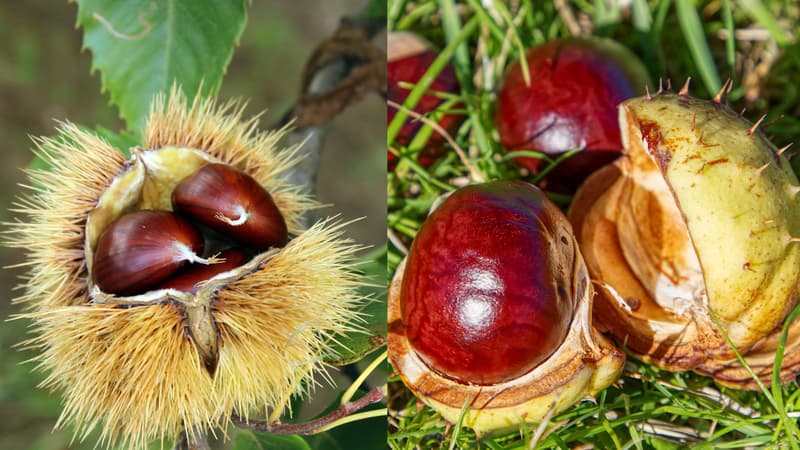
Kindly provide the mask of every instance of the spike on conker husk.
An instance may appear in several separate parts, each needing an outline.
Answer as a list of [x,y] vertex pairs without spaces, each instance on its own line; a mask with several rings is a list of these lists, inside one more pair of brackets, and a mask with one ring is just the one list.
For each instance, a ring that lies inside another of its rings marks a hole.
[[418,233],[406,259],[399,265],[390,288],[388,306],[390,361],[408,387],[447,419],[455,422],[467,406],[463,423],[479,432],[508,428],[523,422],[539,422],[550,409],[561,411],[580,399],[608,386],[619,374],[625,357],[592,328],[590,315],[592,290],[583,261],[566,218],[541,190],[523,181],[499,181],[462,188],[450,195],[428,217]]
[[208,164],[183,180],[176,186],[172,194],[172,205],[175,210],[245,246],[261,250],[285,245],[288,239],[286,222],[268,192],[250,176],[225,164]]
[[97,244],[92,271],[92,279],[104,292],[119,295],[133,295],[144,292],[166,279],[188,263],[210,264],[217,261],[199,257],[204,248],[204,239],[200,232],[186,220],[174,213],[163,211],[142,210],[130,213],[122,216],[110,224],[102,233]]

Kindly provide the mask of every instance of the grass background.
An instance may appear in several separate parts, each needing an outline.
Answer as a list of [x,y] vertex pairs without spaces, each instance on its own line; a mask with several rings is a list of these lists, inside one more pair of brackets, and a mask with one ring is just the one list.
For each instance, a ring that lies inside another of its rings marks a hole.
[[[721,0],[694,2],[689,0],[567,1],[389,0],[389,30],[415,30],[441,49],[439,62],[452,61],[463,89],[456,97],[466,106],[451,112],[468,116],[466,121],[454,137],[484,180],[519,178],[536,181],[505,158],[493,125],[493,105],[506,67],[524,54],[524,49],[552,39],[580,33],[614,38],[636,53],[646,65],[653,80],[669,79],[678,87],[691,75],[691,96],[710,99],[728,77],[735,82],[729,100],[734,111],[746,109],[745,116],[754,121],[766,112],[766,123],[782,116],[767,132],[778,147],[800,140],[800,103],[798,97],[800,6],[797,2],[776,0]],[[396,376],[390,378],[389,445],[392,449],[444,449],[609,448],[613,449],[742,448],[799,448],[800,391],[796,383],[763,392],[747,392],[721,388],[706,378],[691,373],[677,374],[665,372],[630,359],[622,379],[614,386],[552,418],[537,438],[535,425],[511,434],[478,438],[471,430],[449,425],[410,394]],[[394,141],[401,118],[388,127],[388,147],[402,155],[396,171],[387,178],[389,229],[394,238],[389,246],[389,272],[393,273],[436,196],[475,180],[453,151],[427,170],[414,163],[415,148],[399,147]],[[567,196],[552,196],[565,211],[571,199]],[[434,63],[426,76],[434,76],[441,64]],[[800,158],[794,158],[795,172],[800,166]]]
[[[0,158],[0,222],[13,219],[8,210],[24,179],[21,169],[28,166],[32,158],[30,136],[46,136],[54,133],[57,120],[68,120],[92,127],[96,125],[119,131],[123,126],[106,95],[100,93],[100,73],[90,74],[91,53],[81,50],[82,32],[75,27],[77,5],[65,1],[33,0],[23,2],[0,0]],[[313,49],[334,32],[342,16],[358,14],[369,0],[296,0],[250,2],[248,24],[221,86],[220,99],[242,97],[248,99],[247,116],[267,110],[260,123],[262,130],[279,120],[299,94],[302,70]],[[385,107],[379,95],[367,95],[363,100],[345,111],[333,123],[324,149],[318,181],[319,200],[334,205],[320,211],[327,215],[341,213],[344,219],[366,218],[348,227],[348,234],[358,243],[381,248],[385,241],[384,151]],[[20,321],[5,322],[6,318],[18,310],[11,302],[20,269],[0,270],[0,287],[4,299],[0,304],[0,450],[23,450],[90,449],[95,447],[93,438],[70,444],[72,430],[52,431],[61,408],[59,393],[52,393],[35,388],[44,375],[31,372],[32,365],[23,363],[32,354],[18,351],[12,347],[26,337],[26,324]],[[343,436],[352,435],[357,441],[381,446],[385,440],[384,420],[374,419],[316,438],[312,444],[313,448],[340,449]],[[313,416],[339,393],[323,385],[317,391],[318,403],[308,408]],[[25,253],[0,247],[0,266],[19,263]],[[331,376],[342,386],[350,385],[349,379],[334,371]],[[230,444],[217,443],[217,449]]]

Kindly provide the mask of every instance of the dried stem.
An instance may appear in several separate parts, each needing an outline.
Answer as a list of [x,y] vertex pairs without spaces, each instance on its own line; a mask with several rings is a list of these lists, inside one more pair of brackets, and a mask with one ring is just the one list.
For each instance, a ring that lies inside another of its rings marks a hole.
[[339,27],[330,38],[322,42],[309,59],[302,77],[302,93],[295,105],[283,118],[276,128],[293,121],[296,128],[284,140],[284,145],[300,145],[299,154],[303,156],[302,161],[294,167],[289,181],[296,186],[306,186],[309,191],[315,191],[316,177],[329,121],[349,105],[358,100],[370,89],[385,93],[386,77],[385,52],[371,43],[370,39],[385,28],[385,21],[366,18],[344,18]]
[[232,416],[232,420],[237,426],[259,432],[265,432],[273,434],[286,435],[298,434],[299,435],[311,435],[328,428],[327,426],[385,398],[385,387],[381,386],[375,388],[365,395],[357,400],[350,402],[344,404],[322,417],[308,422],[294,424],[255,422],[251,422],[237,416]]

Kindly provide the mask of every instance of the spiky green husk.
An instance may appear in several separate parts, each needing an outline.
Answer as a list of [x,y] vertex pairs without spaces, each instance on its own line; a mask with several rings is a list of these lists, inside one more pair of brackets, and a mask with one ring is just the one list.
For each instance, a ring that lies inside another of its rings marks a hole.
[[[16,300],[25,303],[35,336],[24,344],[40,351],[37,368],[48,373],[44,386],[64,393],[65,406],[57,426],[73,425],[80,440],[99,429],[100,445],[141,448],[154,439],[169,447],[180,432],[198,436],[227,426],[232,412],[247,417],[269,412],[275,417],[283,411],[292,395],[305,394],[334,337],[351,329],[358,316],[352,307],[361,301],[355,276],[349,269],[356,247],[341,238],[341,225],[326,221],[303,231],[302,214],[318,205],[298,188],[287,183],[288,172],[298,161],[297,148],[279,151],[274,146],[286,130],[263,134],[256,131],[256,118],[241,122],[242,104],[232,101],[218,108],[212,100],[199,98],[190,103],[176,88],[168,96],[156,98],[146,127],[145,149],[135,149],[131,161],[103,140],[70,124],[63,125],[57,138],[37,140],[37,153],[52,167],[52,171],[30,171],[33,192],[19,199],[15,210],[29,217],[10,224],[4,243],[28,250],[28,273],[23,277],[25,293]],[[254,258],[262,263],[243,266],[240,273],[203,291],[203,298],[173,294],[133,299],[115,299],[91,289],[87,267],[88,247],[87,218],[166,204],[164,198],[150,199],[146,187],[139,202],[126,199],[126,208],[103,209],[116,201],[106,194],[123,179],[127,179],[144,154],[155,155],[161,149],[171,149],[156,158],[160,169],[180,166],[180,155],[201,152],[247,172],[268,190],[295,237],[285,248]],[[198,311],[207,311],[202,323],[218,324],[219,338],[216,370],[210,366],[203,346],[190,318]]]
[[41,386],[64,392],[64,407],[57,426],[75,424],[77,438],[84,439],[95,429],[100,428],[100,445],[144,448],[149,441],[160,440],[168,445],[183,428],[184,423],[193,425],[191,432],[212,429],[219,419],[211,414],[215,401],[210,377],[198,360],[196,348],[184,332],[181,305],[167,303],[126,308],[97,304],[46,309],[26,316],[33,320],[37,337],[27,342],[25,346],[39,349],[41,353],[32,360],[38,363],[37,368],[49,374]]
[[280,412],[285,408],[292,394],[302,394],[298,390],[311,384],[313,372],[321,367],[323,357],[333,355],[330,345],[338,336],[354,329],[352,324],[359,319],[353,308],[363,300],[354,293],[360,283],[354,273],[346,268],[358,247],[341,240],[342,225],[320,222],[292,241],[258,270],[229,285],[220,291],[214,305],[214,315],[220,334],[221,345],[215,383],[215,389],[221,402],[221,415],[228,416],[233,412],[242,417]]

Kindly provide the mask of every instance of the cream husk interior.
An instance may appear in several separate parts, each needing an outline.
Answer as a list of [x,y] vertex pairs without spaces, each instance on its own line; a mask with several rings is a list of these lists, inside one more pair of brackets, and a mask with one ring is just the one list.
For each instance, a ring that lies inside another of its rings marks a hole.
[[[636,175],[637,159],[647,156],[661,174],[674,198],[680,214],[671,216],[685,224],[702,270],[708,306],[717,315],[736,346],[747,349],[779,326],[788,311],[797,302],[797,285],[800,272],[800,249],[790,238],[800,234],[800,210],[795,207],[794,197],[797,180],[784,157],[775,157],[776,148],[758,132],[748,133],[751,124],[722,105],[668,93],[649,100],[645,97],[629,100],[620,106],[620,123],[625,146],[634,164],[632,175]],[[680,299],[698,297],[701,287],[695,274],[698,266],[680,260],[687,252],[688,244],[668,255],[692,281],[681,293]],[[682,307],[676,301],[671,309],[678,312]]]
[[87,271],[91,273],[94,252],[100,235],[110,223],[126,213],[138,210],[155,210],[172,211],[171,194],[177,184],[186,177],[192,174],[207,164],[220,162],[207,153],[195,149],[176,147],[165,147],[157,150],[147,150],[133,149],[131,160],[125,171],[118,175],[99,199],[96,208],[89,214],[86,225],[85,242]]
[[[655,165],[642,148],[641,140],[630,146],[630,157],[623,161],[623,174],[618,185],[619,205],[618,227],[629,232],[619,233],[620,246],[626,261],[638,280],[658,305],[682,321],[688,321],[695,311],[705,309],[708,303],[701,267],[682,217],[667,184]],[[652,311],[645,306],[643,313]],[[647,302],[649,298],[639,300]]]

